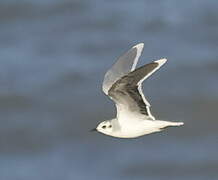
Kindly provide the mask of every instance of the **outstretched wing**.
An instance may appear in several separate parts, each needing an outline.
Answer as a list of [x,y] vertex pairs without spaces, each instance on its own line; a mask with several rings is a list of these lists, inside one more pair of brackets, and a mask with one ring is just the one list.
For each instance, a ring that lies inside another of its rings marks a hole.
[[122,77],[128,74],[129,72],[134,70],[143,49],[144,45],[145,44],[141,43],[134,46],[130,49],[130,50],[120,57],[110,70],[108,70],[104,77],[103,86],[102,88],[104,93],[107,95],[109,90],[116,81]]
[[[150,105],[147,100],[146,100],[142,91],[142,85],[141,87],[142,82],[146,79],[163,65],[167,60],[165,59],[161,59],[145,65],[135,70],[124,76],[114,83],[108,92],[108,94],[116,104],[118,120],[122,120],[127,119],[128,116],[135,115],[143,115],[147,116],[148,119],[152,119],[155,120],[155,118],[151,115],[150,110]],[[133,122],[135,118],[132,118]],[[131,119],[129,116],[128,120],[129,119]]]

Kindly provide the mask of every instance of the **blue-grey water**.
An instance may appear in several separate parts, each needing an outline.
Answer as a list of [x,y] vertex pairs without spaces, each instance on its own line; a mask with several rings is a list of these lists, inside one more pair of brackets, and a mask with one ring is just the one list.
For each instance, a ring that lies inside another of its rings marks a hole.
[[[0,180],[67,180],[102,179],[109,180],[114,179],[185,180],[218,180],[218,120],[217,116],[218,96],[218,2],[211,0],[185,0],[181,1],[165,0],[150,1],[150,0],[127,1],[77,0],[42,0],[38,1],[30,0],[0,0],[0,158]],[[152,111],[156,118],[160,119],[185,122],[185,126],[181,128],[171,128],[164,132],[129,140],[116,139],[96,133],[90,133],[89,130],[93,128],[101,121],[115,116],[115,109],[113,103],[101,92],[101,85],[104,74],[120,55],[139,42],[145,42],[145,47],[139,65],[164,57],[169,59],[168,64],[152,77],[144,83],[144,90],[152,106]]]

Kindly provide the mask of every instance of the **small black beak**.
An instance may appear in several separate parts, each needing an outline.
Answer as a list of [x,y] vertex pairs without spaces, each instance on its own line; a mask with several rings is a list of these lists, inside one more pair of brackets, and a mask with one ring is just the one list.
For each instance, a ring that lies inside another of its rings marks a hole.
[[95,128],[89,131],[92,132],[97,131],[97,129]]

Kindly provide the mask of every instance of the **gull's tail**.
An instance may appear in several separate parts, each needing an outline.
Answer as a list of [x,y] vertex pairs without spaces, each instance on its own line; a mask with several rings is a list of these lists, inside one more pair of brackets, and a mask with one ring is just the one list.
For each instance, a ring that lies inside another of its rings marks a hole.
[[163,130],[168,127],[176,127],[184,125],[184,123],[182,122],[174,122],[166,121],[156,120],[154,121],[158,122],[158,128],[161,130]]
[[182,122],[167,122],[169,123],[168,126],[181,126],[185,124]]

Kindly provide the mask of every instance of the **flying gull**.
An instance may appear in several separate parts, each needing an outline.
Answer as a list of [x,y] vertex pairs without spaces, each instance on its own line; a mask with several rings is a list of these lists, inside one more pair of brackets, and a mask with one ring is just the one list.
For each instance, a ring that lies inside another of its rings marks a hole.
[[112,67],[105,75],[102,88],[104,93],[107,95],[115,102],[117,111],[117,117],[113,119],[104,121],[99,124],[94,130],[110,136],[121,138],[134,138],[156,132],[159,132],[170,126],[180,126],[184,124],[183,122],[174,122],[158,120],[151,114],[149,102],[146,99],[142,91],[142,82],[150,76],[162,66],[166,63],[167,59],[163,59],[157,60],[136,69],[136,65],[144,47],[144,43],[140,43],[133,47],[127,52],[117,60],[117,61]]

